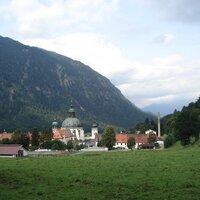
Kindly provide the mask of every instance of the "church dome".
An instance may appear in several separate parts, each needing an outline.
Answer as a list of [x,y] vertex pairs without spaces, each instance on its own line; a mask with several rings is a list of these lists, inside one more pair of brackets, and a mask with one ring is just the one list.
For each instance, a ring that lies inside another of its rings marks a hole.
[[68,111],[68,118],[65,119],[62,124],[62,128],[77,127],[81,127],[81,124],[78,118],[76,118],[76,116],[74,108],[72,104],[71,103],[70,109]]
[[62,126],[62,128],[76,127],[80,127],[81,125],[80,121],[78,121],[80,120],[75,117],[75,118],[68,117],[70,118],[67,118],[63,121]]

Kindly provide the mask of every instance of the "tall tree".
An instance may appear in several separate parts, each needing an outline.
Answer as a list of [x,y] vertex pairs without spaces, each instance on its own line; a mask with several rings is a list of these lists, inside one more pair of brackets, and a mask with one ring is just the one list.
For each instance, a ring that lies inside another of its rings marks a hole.
[[114,145],[116,140],[115,136],[115,132],[113,127],[111,126],[107,126],[104,131],[102,135],[102,145],[105,146],[110,150],[112,149]]
[[182,145],[186,145],[191,143],[190,138],[193,137],[197,140],[199,139],[200,125],[200,109],[194,107],[194,104],[190,104],[189,107],[183,109],[177,119],[176,126],[177,132]]
[[51,141],[53,136],[52,130],[50,129],[46,129],[42,131],[40,137],[40,143],[43,143],[47,141]]
[[15,133],[13,134],[11,139],[12,141],[12,143],[17,144],[21,144],[21,136],[22,132],[21,129],[17,129],[13,132]]
[[129,137],[129,140],[128,138],[127,144],[128,148],[132,150],[135,145],[136,144],[135,139],[134,137]]
[[39,144],[39,133],[37,129],[35,127],[32,132],[32,138],[31,145],[33,146],[37,146],[38,148]]
[[27,134],[25,133],[21,133],[23,132],[19,129],[16,129],[13,135],[12,136],[11,142],[16,144],[20,144],[24,146],[22,147],[28,148],[29,146],[29,138]]

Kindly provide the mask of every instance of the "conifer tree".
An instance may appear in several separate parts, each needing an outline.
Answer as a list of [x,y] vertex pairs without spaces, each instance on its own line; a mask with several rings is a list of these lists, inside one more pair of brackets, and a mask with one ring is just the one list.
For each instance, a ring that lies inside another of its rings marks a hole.
[[104,131],[102,135],[102,145],[106,147],[110,150],[112,149],[114,145],[116,140],[115,136],[115,132],[113,127],[111,126],[107,126]]

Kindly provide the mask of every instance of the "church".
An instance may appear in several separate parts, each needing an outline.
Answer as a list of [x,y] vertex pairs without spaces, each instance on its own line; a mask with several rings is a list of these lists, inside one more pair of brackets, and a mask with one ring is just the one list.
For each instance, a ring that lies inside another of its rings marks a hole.
[[89,136],[85,134],[83,127],[80,121],[76,116],[75,110],[73,104],[71,104],[70,108],[68,111],[68,116],[62,123],[61,128],[58,128],[58,122],[54,121],[52,124],[53,139],[55,140],[59,140],[67,144],[68,140],[77,141],[78,144],[82,144],[88,146],[97,146],[98,140],[98,126],[96,122],[93,122],[91,129],[91,134],[90,132]]

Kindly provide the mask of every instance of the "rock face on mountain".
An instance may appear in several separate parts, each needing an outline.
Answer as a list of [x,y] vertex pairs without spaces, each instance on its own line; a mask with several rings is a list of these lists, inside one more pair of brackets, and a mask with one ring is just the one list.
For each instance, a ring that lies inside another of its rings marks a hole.
[[56,53],[44,50],[39,48],[27,46],[11,39],[0,36],[0,124],[0,130],[12,130],[19,128],[29,130],[35,127],[40,129],[51,125],[54,118],[61,122],[65,117],[72,101],[78,116],[82,123],[89,126],[95,119],[102,126],[106,124],[110,124],[119,127],[127,128],[132,127],[139,121],[143,121],[147,114],[143,112],[126,99],[121,93],[109,80],[82,63]]

